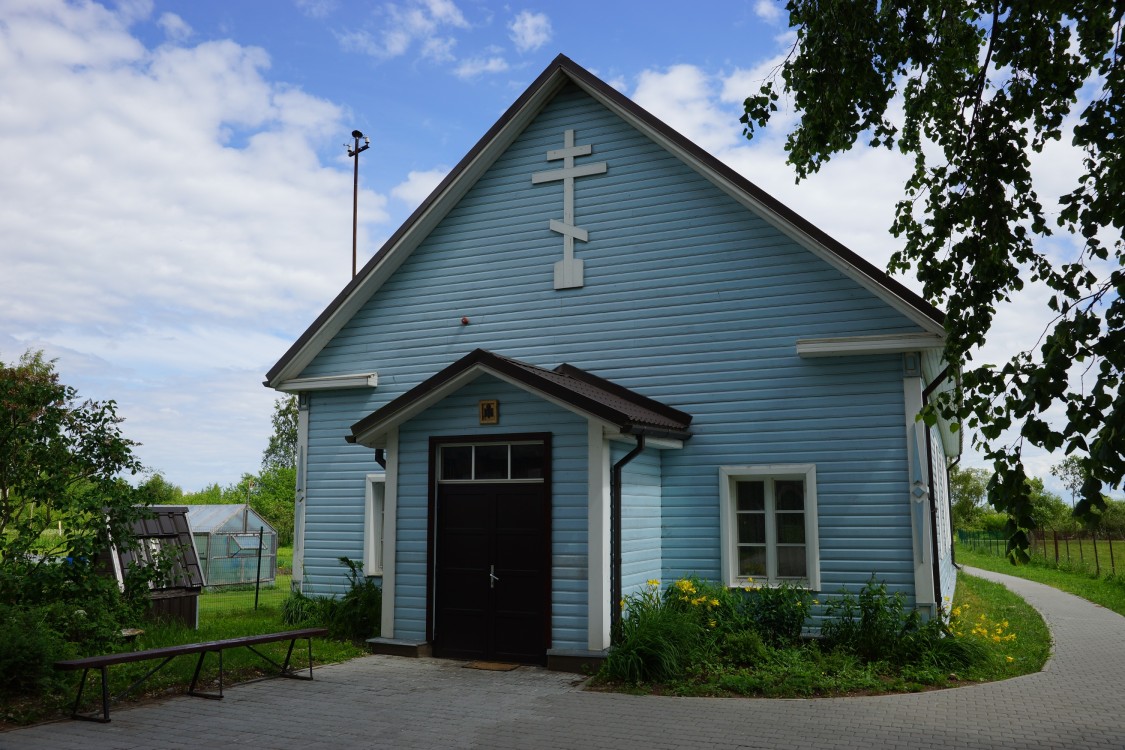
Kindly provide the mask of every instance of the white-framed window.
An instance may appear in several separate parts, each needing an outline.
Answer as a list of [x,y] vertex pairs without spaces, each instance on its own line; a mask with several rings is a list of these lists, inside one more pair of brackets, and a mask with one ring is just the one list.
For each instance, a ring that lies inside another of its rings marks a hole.
[[364,551],[363,568],[365,576],[383,576],[384,525],[386,478],[385,473],[373,473],[366,476],[365,518],[364,525]]
[[805,586],[814,591],[820,588],[818,527],[817,518],[816,470],[814,464],[778,464],[770,465],[720,467],[720,488],[723,579],[727,586],[742,586],[751,580],[758,585],[776,585],[787,582]]

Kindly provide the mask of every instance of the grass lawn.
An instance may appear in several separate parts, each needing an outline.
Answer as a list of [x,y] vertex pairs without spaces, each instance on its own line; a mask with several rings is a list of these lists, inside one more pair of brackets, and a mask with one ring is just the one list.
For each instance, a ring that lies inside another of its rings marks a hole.
[[1096,577],[1087,572],[1054,566],[1053,561],[1045,563],[1041,558],[1033,557],[1031,562],[1025,565],[1014,566],[1005,558],[975,551],[958,544],[956,555],[958,563],[1015,576],[1042,583],[1076,595],[1121,614],[1125,616],[1125,576],[1106,576]]
[[[275,632],[291,629],[281,621],[280,604],[251,609],[222,610],[222,616],[206,617],[201,605],[200,629],[193,630],[177,624],[159,623],[142,623],[143,633],[132,646],[122,646],[121,651],[137,650]],[[27,700],[16,699],[0,707],[0,722],[27,724],[68,715],[81,677],[81,672],[62,673],[53,689]],[[150,678],[123,703],[185,693],[191,680],[199,655],[178,656]],[[224,687],[246,680],[276,673],[276,669],[246,648],[232,648],[223,652]],[[350,643],[314,637],[312,646],[314,666],[343,661],[368,653],[364,648]],[[151,660],[109,667],[110,694],[117,695],[158,664],[160,660]],[[84,697],[87,711],[100,710],[100,678],[95,671],[88,679]],[[207,655],[200,681],[202,690],[217,690],[217,657]],[[254,647],[279,663],[284,660],[289,642],[278,642]],[[307,648],[302,640],[294,647],[293,664],[306,666]],[[120,704],[116,702],[111,707],[111,712]]]

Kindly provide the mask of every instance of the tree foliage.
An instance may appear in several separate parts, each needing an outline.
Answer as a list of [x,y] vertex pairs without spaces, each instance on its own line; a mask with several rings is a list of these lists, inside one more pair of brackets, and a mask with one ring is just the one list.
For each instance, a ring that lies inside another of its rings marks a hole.
[[281,468],[293,469],[296,465],[298,422],[298,406],[296,394],[276,399],[271,419],[273,431],[263,455],[261,468],[263,472]]
[[[114,401],[79,400],[75,389],[60,383],[52,362],[44,360],[41,352],[27,352],[14,366],[0,362],[0,566],[33,559],[38,567],[55,555],[90,560],[114,541],[124,547],[131,537],[130,526],[139,514],[133,489],[120,477],[138,472],[142,466],[132,453],[136,444],[122,435]],[[43,532],[61,527],[64,531],[53,536]]]
[[955,465],[949,472],[949,487],[952,510],[952,521],[955,528],[963,529],[974,528],[986,509],[987,487],[990,471],[978,468],[963,469]]
[[[790,0],[787,9],[798,39],[778,74],[746,100],[743,121],[748,138],[775,113],[783,90],[801,117],[786,141],[789,158],[800,180],[861,139],[911,155],[915,163],[890,231],[904,242],[889,264],[892,272],[915,268],[927,299],[946,310],[946,357],[959,374],[962,393],[939,401],[935,409],[978,433],[978,446],[995,468],[988,495],[1012,516],[1010,551],[1022,558],[1033,509],[1022,460],[1025,444],[1076,456],[1084,474],[1079,513],[1103,507],[1102,486],[1119,485],[1125,475],[1125,394],[1119,391],[1125,356],[1125,270],[1122,266],[1125,213],[1125,152],[1121,147],[1125,74],[1121,34],[1125,5],[1107,0],[1039,0],[1027,3],[978,3],[965,0]],[[974,361],[999,308],[1028,284],[1038,286],[1052,319],[1033,347],[996,366]],[[1080,173],[1055,205],[1043,204],[1033,178],[1032,157],[1065,136],[1083,155]],[[1047,240],[1056,233],[1069,237],[1068,244]],[[1070,387],[1072,377],[1081,377],[1081,388]]]

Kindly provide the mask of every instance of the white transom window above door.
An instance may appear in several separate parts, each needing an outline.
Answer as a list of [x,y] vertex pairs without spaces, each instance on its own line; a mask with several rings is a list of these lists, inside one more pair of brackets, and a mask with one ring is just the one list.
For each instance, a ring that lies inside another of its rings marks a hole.
[[460,443],[442,444],[438,450],[438,481],[443,483],[494,482],[543,482],[546,474],[546,447],[542,441],[519,441],[515,442]]
[[819,591],[820,581],[815,464],[777,464],[769,465],[720,467],[720,504],[722,570],[724,582],[727,586],[793,584]]

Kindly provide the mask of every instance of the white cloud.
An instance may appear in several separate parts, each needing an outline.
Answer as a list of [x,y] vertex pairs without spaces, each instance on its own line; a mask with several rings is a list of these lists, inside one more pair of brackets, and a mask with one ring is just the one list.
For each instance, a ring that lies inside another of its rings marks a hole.
[[433,170],[423,171],[410,171],[406,181],[394,187],[391,191],[392,196],[404,202],[412,208],[420,204],[434,189],[449,172],[448,168],[438,168]]
[[[169,480],[191,487],[206,481],[230,481],[258,465],[262,444],[246,438],[245,424],[257,420],[267,432],[272,393],[259,386],[263,374],[350,276],[351,164],[342,154],[334,166],[321,165],[316,149],[331,135],[346,130],[340,106],[263,77],[271,61],[262,50],[225,40],[180,47],[173,41],[149,51],[129,33],[125,19],[97,5],[44,1],[6,12],[0,28],[0,65],[5,71],[0,107],[0,271],[4,281],[4,303],[0,305],[0,353],[7,362],[32,345],[59,357],[59,373],[86,396],[119,400],[128,436],[146,443],[139,455],[155,469],[169,469]],[[384,196],[361,191],[359,247],[367,249],[386,217]],[[321,248],[340,248],[334,258],[323,255]]]
[[429,59],[439,63],[451,61],[455,59],[452,51],[457,41],[452,37],[432,37],[424,41],[422,45],[421,53],[423,58]]
[[519,13],[508,26],[511,39],[520,53],[536,50],[551,40],[552,36],[552,28],[550,20],[545,13],[535,13],[525,10]]
[[778,4],[775,0],[756,0],[754,7],[755,14],[761,19],[770,23],[775,23],[783,19],[783,7]]
[[184,41],[192,35],[193,31],[191,27],[179,16],[173,13],[163,13],[158,20],[158,23],[170,40],[178,42]]
[[507,61],[500,57],[493,57],[485,58],[471,58],[463,60],[454,71],[456,76],[463,79],[467,79],[472,78],[484,73],[497,73],[505,71],[509,69]]
[[365,29],[357,30],[338,35],[344,50],[359,52],[386,59],[405,55],[416,42],[419,46],[422,56],[441,61],[448,61],[454,40],[444,33],[450,28],[465,29],[470,26],[459,8],[450,0],[412,0],[402,5],[387,3],[380,8],[377,14],[379,21],[379,30],[374,33]]
[[737,115],[732,121],[728,112],[722,111],[716,103],[712,78],[699,67],[682,64],[673,66],[664,71],[646,70],[640,74],[633,99],[669,125],[706,150],[715,153],[734,145],[738,138]]
[[319,19],[328,17],[331,13],[335,11],[338,5],[337,0],[295,0],[298,8],[306,15],[310,17]]

